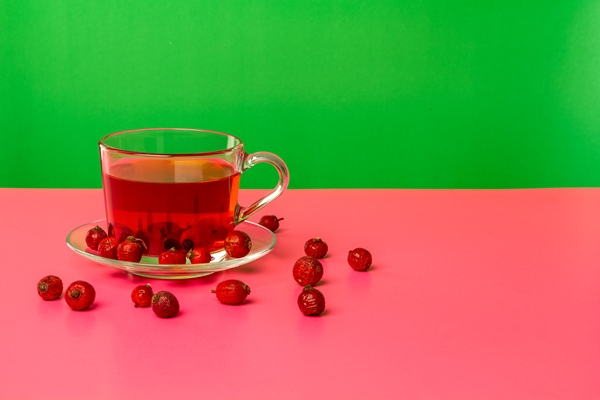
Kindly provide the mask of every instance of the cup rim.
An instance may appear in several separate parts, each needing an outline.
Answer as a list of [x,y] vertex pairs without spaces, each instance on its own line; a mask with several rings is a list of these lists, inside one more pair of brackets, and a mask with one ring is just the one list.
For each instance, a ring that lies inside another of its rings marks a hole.
[[[101,148],[125,154],[134,155],[143,155],[161,157],[180,157],[216,155],[224,154],[243,149],[243,142],[239,137],[226,133],[211,130],[207,130],[192,128],[174,128],[142,128],[126,130],[111,133],[104,136],[100,139],[98,143]],[[105,142],[108,138],[124,134],[135,132],[143,132],[146,131],[182,131],[208,133],[218,135],[229,137],[234,139],[236,143],[234,146],[220,150],[205,152],[175,153],[177,154],[165,153],[157,153],[122,149],[109,145]]]

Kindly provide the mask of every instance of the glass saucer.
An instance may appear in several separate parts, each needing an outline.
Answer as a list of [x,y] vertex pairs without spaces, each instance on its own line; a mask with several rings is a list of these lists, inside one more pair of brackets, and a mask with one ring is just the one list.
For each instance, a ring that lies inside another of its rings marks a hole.
[[128,262],[110,259],[99,256],[95,251],[88,248],[85,241],[85,236],[90,229],[98,225],[106,231],[107,227],[106,220],[98,220],[80,226],[71,231],[66,238],[67,246],[78,254],[107,267],[111,267],[144,277],[175,280],[195,278],[238,267],[258,259],[269,253],[275,247],[276,237],[270,230],[258,224],[248,221],[241,223],[237,229],[244,231],[249,235],[252,241],[252,248],[249,254],[242,258],[232,258],[223,250],[212,253],[213,260],[209,263],[201,264],[191,264],[188,259],[187,264],[158,264],[157,256],[144,256],[139,263]]

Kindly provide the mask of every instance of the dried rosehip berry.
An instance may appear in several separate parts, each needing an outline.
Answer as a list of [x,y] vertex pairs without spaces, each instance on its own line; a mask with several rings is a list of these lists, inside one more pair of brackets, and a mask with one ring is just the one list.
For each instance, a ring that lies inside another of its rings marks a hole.
[[230,257],[236,258],[240,258],[246,256],[250,251],[252,247],[252,243],[250,238],[248,234],[242,231],[234,230],[227,235],[225,239],[224,246],[225,250]]
[[210,250],[206,248],[198,248],[196,249],[192,249],[187,253],[187,257],[192,264],[199,264],[208,263],[212,260],[212,256]]
[[150,284],[146,284],[144,285],[139,285],[134,288],[131,294],[131,298],[133,302],[135,307],[147,307],[151,306],[152,299],[153,295],[153,290]]
[[117,260],[117,249],[119,244],[117,239],[109,236],[101,241],[98,246],[98,251],[100,256],[103,257]]
[[100,242],[108,236],[107,234],[100,226],[96,225],[96,226],[90,229],[86,234],[85,240],[88,247],[93,250],[98,250],[98,246]]
[[141,240],[132,236],[128,236],[123,242],[119,243],[117,250],[117,259],[121,261],[136,262],[140,262],[143,254],[143,250],[146,244]]
[[181,244],[183,248],[184,249],[189,251],[190,250],[194,248],[194,244],[192,240],[188,238],[187,238],[183,240]]
[[152,296],[152,309],[155,314],[159,317],[164,318],[168,318],[175,317],[179,312],[179,303],[176,297],[171,293],[167,291],[160,291]]
[[320,281],[323,275],[323,267],[319,260],[313,257],[309,256],[303,256],[296,261],[293,267],[293,277],[299,284],[303,286],[310,285],[314,285]]
[[308,285],[306,285],[300,294],[298,298],[298,306],[300,310],[304,315],[309,316],[319,316],[324,312],[325,308],[325,299],[323,294],[318,290]]
[[163,251],[159,254],[158,261],[159,264],[185,264],[187,259],[186,257],[186,253],[184,249],[178,250],[174,247],[170,249]]
[[359,271],[365,271],[369,269],[372,263],[372,258],[371,253],[367,250],[363,248],[356,248],[356,249],[349,251],[347,260],[349,264],[354,270]]
[[309,240],[305,243],[304,250],[306,255],[319,259],[323,258],[327,254],[328,246],[321,238],[317,237]]
[[95,300],[96,294],[94,287],[86,281],[79,280],[70,284],[67,289],[64,297],[67,304],[74,310],[79,311],[86,310],[93,304]]
[[279,221],[285,219],[283,218],[278,218],[274,215],[266,215],[261,217],[259,221],[259,225],[261,225],[274,232],[279,228]]
[[214,290],[211,290],[211,293],[215,293],[218,300],[222,303],[230,305],[237,305],[243,302],[251,291],[249,286],[239,280],[231,279],[230,280],[226,280],[219,283]]
[[48,275],[43,278],[38,282],[37,287],[37,291],[40,296],[45,300],[54,300],[60,298],[63,290],[63,284],[62,280],[58,277],[53,275]]
[[182,249],[182,245],[179,242],[179,241],[173,238],[166,238],[163,242],[163,249],[165,250],[169,250],[173,248],[175,248],[177,250],[178,250]]

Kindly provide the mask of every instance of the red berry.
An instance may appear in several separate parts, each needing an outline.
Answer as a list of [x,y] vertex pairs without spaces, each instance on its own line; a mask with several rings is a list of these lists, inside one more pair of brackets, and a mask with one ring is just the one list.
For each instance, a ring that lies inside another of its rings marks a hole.
[[119,244],[117,239],[109,236],[101,241],[98,246],[98,251],[100,256],[103,257],[117,260],[117,249]]
[[313,257],[309,256],[303,256],[296,261],[293,268],[293,277],[299,284],[303,286],[310,285],[314,285],[320,281],[323,275],[323,269],[322,265],[319,260]]
[[274,215],[265,215],[264,217],[263,215],[259,221],[259,224],[274,232],[279,228],[279,221],[284,219],[282,218],[278,218]]
[[179,312],[179,303],[176,297],[172,293],[165,291],[160,291],[152,296],[152,309],[155,314],[159,317],[164,318],[168,318],[175,317]]
[[158,261],[159,264],[186,264],[186,254],[185,250],[178,250],[174,247],[170,249],[163,251],[159,254]]
[[300,310],[304,315],[309,316],[319,316],[324,312],[325,308],[325,299],[322,293],[318,290],[308,285],[306,285],[300,294],[298,298],[298,306]]
[[144,242],[140,239],[136,238],[133,236],[128,236],[123,242],[119,243],[117,250],[117,259],[121,261],[136,262],[140,262],[143,254],[143,250],[145,246]]
[[306,255],[319,259],[323,258],[327,253],[328,249],[328,245],[320,238],[314,238],[309,240],[305,243],[304,250]]
[[134,288],[131,294],[131,298],[134,303],[134,307],[150,307],[153,295],[153,290],[149,283],[144,285],[139,285]]
[[106,232],[102,228],[97,225],[89,230],[86,234],[85,240],[88,247],[93,250],[98,250],[98,246],[100,242],[108,236]]
[[246,256],[250,251],[252,247],[252,243],[250,238],[248,234],[242,231],[234,230],[226,236],[224,244],[225,250],[227,254],[234,258],[240,258]]
[[246,299],[247,295],[251,293],[250,287],[245,284],[240,280],[231,279],[220,282],[217,286],[215,290],[211,290],[211,293],[216,293],[216,296],[219,301],[225,304],[232,305],[236,305],[242,303]]
[[45,300],[54,300],[60,298],[63,290],[63,282],[58,276],[48,275],[43,278],[38,282],[37,287],[37,291],[40,296]]
[[64,296],[67,304],[74,310],[80,311],[88,309],[94,302],[96,295],[94,287],[86,281],[79,280],[74,282],[69,285]]
[[192,264],[199,264],[208,263],[212,260],[212,256],[209,249],[207,248],[198,248],[196,249],[192,249],[188,252],[187,256]]
[[356,248],[356,249],[349,251],[347,260],[349,264],[354,270],[359,271],[365,271],[369,269],[372,263],[372,258],[371,253],[367,250],[363,248]]

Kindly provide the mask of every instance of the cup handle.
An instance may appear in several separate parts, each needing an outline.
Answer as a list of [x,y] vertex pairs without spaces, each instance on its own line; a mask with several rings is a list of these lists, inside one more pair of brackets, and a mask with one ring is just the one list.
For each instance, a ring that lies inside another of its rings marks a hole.
[[275,154],[267,152],[256,152],[245,156],[244,162],[242,168],[242,172],[261,162],[265,162],[270,164],[275,167],[279,175],[279,180],[276,187],[268,194],[249,206],[245,207],[240,207],[238,211],[236,221],[235,223],[238,224],[244,221],[250,216],[280,196],[287,187],[289,182],[289,172],[287,167],[283,160]]

